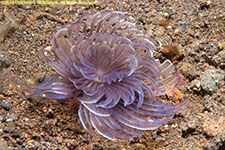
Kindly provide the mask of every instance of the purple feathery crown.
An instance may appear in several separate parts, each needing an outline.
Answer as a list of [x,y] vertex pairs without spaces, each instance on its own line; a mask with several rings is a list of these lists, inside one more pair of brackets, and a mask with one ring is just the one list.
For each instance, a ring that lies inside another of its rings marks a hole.
[[[62,99],[74,97],[81,103],[78,112],[80,120],[83,126],[92,136],[96,136],[94,131],[111,140],[122,139],[129,140],[133,135],[143,135],[145,130],[152,130],[164,124],[169,120],[185,106],[186,101],[173,105],[155,101],[153,97],[164,95],[178,86],[180,79],[179,73],[170,61],[166,60],[162,63],[157,59],[153,59],[153,51],[156,47],[157,41],[142,33],[136,26],[132,17],[123,14],[123,13],[115,11],[116,12],[101,12],[94,14],[86,14],[80,17],[75,23],[67,24],[61,29],[56,32],[51,40],[51,47],[46,48],[41,51],[41,56],[60,76],[52,77],[38,86],[31,88],[33,93],[45,98],[52,99]],[[45,55],[47,49],[54,53],[55,59],[53,60]]]

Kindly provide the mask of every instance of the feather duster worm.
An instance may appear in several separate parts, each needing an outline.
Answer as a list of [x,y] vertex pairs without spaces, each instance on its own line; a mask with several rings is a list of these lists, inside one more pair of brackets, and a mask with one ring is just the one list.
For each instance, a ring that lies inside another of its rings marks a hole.
[[132,136],[144,134],[144,130],[152,130],[164,124],[169,120],[185,106],[185,101],[174,105],[170,105],[165,103],[155,101],[153,97],[164,95],[178,86],[180,80],[179,73],[170,61],[166,60],[162,63],[157,59],[153,59],[153,51],[156,47],[157,41],[142,33],[136,26],[132,17],[128,16],[116,11],[117,12],[102,12],[94,14],[86,14],[82,16],[73,24],[67,24],[61,29],[56,32],[51,40],[51,47],[47,47],[54,53],[55,58],[54,60],[46,56],[46,48],[41,51],[41,57],[61,76],[50,78],[39,86],[31,88],[33,93],[49,99],[62,99],[74,97],[80,102],[80,107],[78,112],[80,120],[83,126],[91,135],[95,136],[94,130],[106,138],[112,140],[121,139],[130,140]]

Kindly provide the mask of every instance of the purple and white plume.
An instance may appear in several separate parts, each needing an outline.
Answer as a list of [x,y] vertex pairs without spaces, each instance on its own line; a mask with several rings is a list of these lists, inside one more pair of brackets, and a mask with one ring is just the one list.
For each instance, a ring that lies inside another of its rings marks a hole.
[[[135,136],[144,134],[146,130],[152,130],[166,123],[185,106],[186,101],[173,105],[168,104],[156,101],[155,97],[164,95],[178,86],[180,79],[179,73],[170,61],[166,60],[162,63],[157,59],[153,59],[153,50],[156,49],[157,41],[144,34],[136,26],[133,18],[116,11],[114,12],[101,12],[94,14],[86,14],[80,17],[75,23],[67,24],[61,29],[56,32],[51,40],[51,46],[44,48],[41,52],[41,56],[60,76],[50,78],[37,87],[31,87],[33,93],[49,99],[64,99],[73,97],[80,102],[79,117],[82,124],[89,133],[94,136],[96,132],[105,137],[111,140],[122,139],[128,140]],[[55,58],[53,59],[47,56],[47,50],[53,51]]]

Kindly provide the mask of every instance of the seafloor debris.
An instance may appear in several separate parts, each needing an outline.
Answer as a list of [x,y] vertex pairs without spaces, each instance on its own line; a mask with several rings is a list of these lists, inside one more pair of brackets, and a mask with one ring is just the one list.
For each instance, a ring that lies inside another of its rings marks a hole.
[[177,46],[173,45],[166,45],[165,47],[164,45],[163,54],[166,58],[174,60],[180,57],[181,55],[179,50]]
[[13,16],[5,11],[5,16],[7,20],[8,21],[2,24],[0,24],[0,42],[3,42],[4,40],[7,36],[18,28],[19,24],[18,20]]

